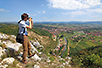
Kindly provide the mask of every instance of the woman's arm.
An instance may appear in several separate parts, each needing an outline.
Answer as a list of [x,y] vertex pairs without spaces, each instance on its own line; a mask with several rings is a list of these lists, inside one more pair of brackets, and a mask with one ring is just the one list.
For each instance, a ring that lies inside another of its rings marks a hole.
[[27,26],[25,27],[31,29],[33,26],[33,21],[30,16],[29,21],[29,26]]

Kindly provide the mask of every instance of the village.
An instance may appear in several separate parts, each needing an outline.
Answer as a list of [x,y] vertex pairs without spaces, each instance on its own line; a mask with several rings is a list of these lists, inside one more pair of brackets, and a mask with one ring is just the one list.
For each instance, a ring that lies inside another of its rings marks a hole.
[[[54,52],[53,55],[56,56],[56,51],[62,52],[66,49],[66,45],[65,47],[66,43],[67,45],[67,48],[71,48],[68,46],[68,43],[65,42],[65,38],[64,40],[65,37],[69,37],[70,40],[77,43],[78,42],[84,41],[83,40],[83,38],[89,40],[87,41],[98,42],[102,42],[102,40],[96,40],[97,35],[98,37],[102,36],[102,32],[93,32],[95,31],[91,32],[82,31],[82,29],[88,29],[93,27],[80,27],[82,28],[76,27],[69,28],[63,27],[65,28],[59,27],[57,29],[53,28],[49,29],[49,30],[45,28],[42,29],[45,30],[46,30],[53,34],[53,39],[55,42],[57,38],[59,43],[58,42],[58,46],[52,51]],[[72,33],[70,32],[74,31],[72,35],[70,36],[63,36],[63,34],[61,38],[57,37],[57,34],[60,34],[62,32],[67,32]],[[68,56],[69,54],[69,49],[68,51]],[[58,54],[61,55],[61,54],[62,53]],[[76,30],[78,31],[75,31]]]
[[60,34],[62,32],[71,32],[75,30],[79,30],[83,29],[94,28],[90,26],[91,27],[70,27],[72,28],[68,27],[57,27],[56,29],[52,27],[53,28],[48,29],[46,28],[42,28],[42,30],[46,30],[51,33],[54,34]]
[[[79,30],[85,29],[94,28],[90,26],[91,27],[70,27],[72,28],[66,27],[60,27],[56,28],[56,29],[52,27],[53,28],[48,29],[46,28],[42,28],[42,30],[46,30],[52,34],[53,34],[53,37],[55,41],[57,37],[56,35],[62,33],[60,32],[65,32],[69,33],[74,32],[74,34],[72,38],[70,39],[73,40],[73,38],[81,36],[82,37],[86,37],[86,35],[100,36],[102,36],[102,32],[91,32],[81,31]],[[94,41],[95,43],[95,39],[91,37],[92,38],[87,38],[90,40]],[[102,40],[99,41],[102,42]],[[76,31],[78,32],[75,32]],[[77,35],[77,33],[78,33],[78,34]],[[80,35],[81,34],[83,35]],[[61,38],[61,40],[62,40],[62,39]],[[61,43],[61,45],[62,45],[62,44]]]

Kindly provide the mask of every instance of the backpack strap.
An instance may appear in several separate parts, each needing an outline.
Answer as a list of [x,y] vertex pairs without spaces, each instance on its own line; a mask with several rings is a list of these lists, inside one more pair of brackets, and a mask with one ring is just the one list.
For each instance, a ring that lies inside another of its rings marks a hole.
[[[23,27],[21,28],[24,28],[23,35],[25,32],[25,28]],[[19,24],[22,20],[21,20],[17,23]],[[19,26],[18,28],[18,33],[19,31]]]
[[23,35],[25,32],[25,28],[23,27],[21,28],[24,28]]

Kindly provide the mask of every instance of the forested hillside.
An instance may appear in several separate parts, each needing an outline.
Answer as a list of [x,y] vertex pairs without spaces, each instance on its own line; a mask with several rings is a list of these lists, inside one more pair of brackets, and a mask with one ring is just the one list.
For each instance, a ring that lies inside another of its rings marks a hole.
[[[58,42],[54,42],[52,39],[52,34],[45,30],[43,30],[40,28],[33,27],[32,29],[28,29],[29,34],[30,35],[29,38],[31,40],[39,39],[38,40],[41,44],[45,46],[44,50],[43,50],[46,54],[49,53],[50,49],[53,49],[55,47],[57,47],[55,46],[59,43]],[[19,29],[17,24],[11,24],[13,23],[9,24],[11,23],[7,24],[8,23],[4,24],[6,23],[0,23],[0,32],[3,33],[10,35],[15,35],[16,36],[18,32],[18,28]],[[33,34],[31,35],[30,33],[32,30]],[[41,37],[42,37],[42,38],[41,39]]]
[[[7,24],[0,23],[0,32],[7,34],[8,34],[12,35],[10,34],[15,35],[19,32],[18,31],[19,28],[17,24],[9,24],[5,23]],[[51,35],[48,31],[43,30],[39,28],[36,28],[35,26],[30,30],[28,31],[32,31],[40,35],[48,36],[52,36]]]
[[0,32],[11,35],[17,35],[18,31],[18,25],[14,24],[2,24],[1,22],[0,27]]
[[94,47],[91,47],[80,51],[71,57],[73,58],[72,61],[72,65],[77,65],[79,67],[83,67],[88,68],[86,67],[91,68],[102,68],[102,46],[98,46]]

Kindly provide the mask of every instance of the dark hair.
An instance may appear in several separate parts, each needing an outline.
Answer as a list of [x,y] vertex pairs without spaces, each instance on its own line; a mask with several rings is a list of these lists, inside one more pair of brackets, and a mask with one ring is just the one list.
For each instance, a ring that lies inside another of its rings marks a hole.
[[27,13],[23,13],[21,16],[21,19],[24,20],[26,18],[28,18],[28,14]]
[[19,24],[22,20],[21,20],[17,23]]

